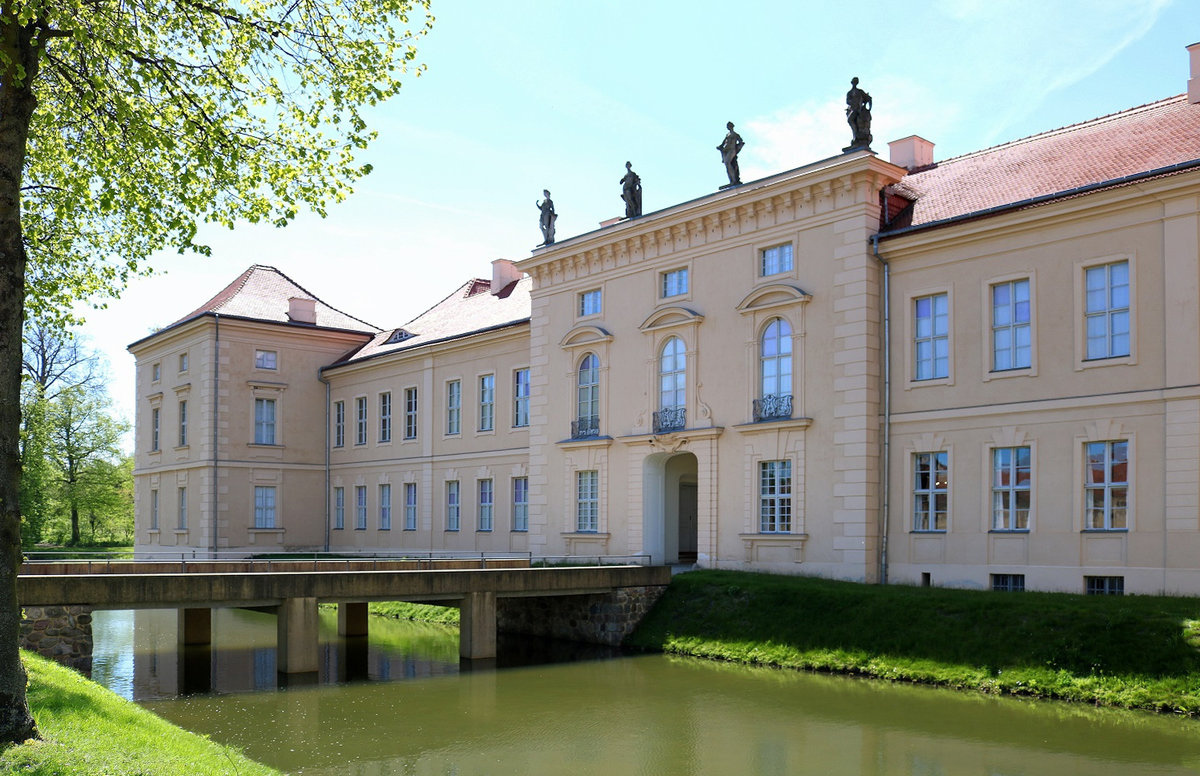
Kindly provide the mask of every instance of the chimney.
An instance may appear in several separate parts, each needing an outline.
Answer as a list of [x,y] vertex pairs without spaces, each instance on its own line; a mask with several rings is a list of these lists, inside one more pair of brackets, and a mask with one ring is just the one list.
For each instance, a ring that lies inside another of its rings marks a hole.
[[927,167],[933,164],[934,160],[933,152],[934,144],[927,140],[916,135],[912,135],[889,143],[890,161],[894,165],[904,167],[910,170]]
[[315,311],[316,300],[309,298],[293,297],[289,299],[289,319],[293,322],[312,324],[316,324],[316,309]]
[[1200,43],[1195,43],[1186,47],[1189,53],[1190,65],[1190,77],[1187,90],[1189,103],[1194,104],[1200,103]]
[[490,288],[490,292],[494,295],[498,295],[511,283],[520,279],[523,273],[516,268],[513,261],[502,259],[497,259],[492,262],[492,279]]

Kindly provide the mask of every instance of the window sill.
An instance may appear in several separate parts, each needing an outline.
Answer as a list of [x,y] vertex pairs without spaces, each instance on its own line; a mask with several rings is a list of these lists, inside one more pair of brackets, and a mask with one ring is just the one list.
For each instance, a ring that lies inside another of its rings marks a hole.
[[514,528],[509,532],[514,533],[528,533],[528,529],[526,528],[524,529]]
[[1008,535],[1027,535],[1031,533],[1031,529],[1025,528],[1019,529],[989,529],[988,534]]
[[946,529],[912,529],[909,533],[916,535],[944,535],[949,531]]
[[272,534],[281,535],[284,533],[284,528],[279,528],[255,527],[248,530],[253,535],[268,535]]
[[1129,528],[1083,528],[1080,533],[1089,534],[1125,534],[1129,533]]
[[481,528],[476,530],[476,533],[485,533],[489,534],[493,533],[493,529],[483,529]]
[[947,376],[943,377],[936,377],[924,379],[908,379],[906,386],[906,390],[935,386],[953,386],[954,382],[952,377]]
[[607,532],[578,530],[576,531],[563,532],[561,535],[565,538],[586,538],[590,539],[597,538],[601,538],[608,539],[611,535]]
[[275,443],[269,443],[251,442],[246,445],[252,448],[281,449],[285,446],[281,444]]
[[1093,368],[1109,366],[1118,366],[1135,365],[1137,362],[1135,357],[1131,354],[1120,355],[1088,359],[1082,359],[1076,364],[1075,371],[1081,371]]

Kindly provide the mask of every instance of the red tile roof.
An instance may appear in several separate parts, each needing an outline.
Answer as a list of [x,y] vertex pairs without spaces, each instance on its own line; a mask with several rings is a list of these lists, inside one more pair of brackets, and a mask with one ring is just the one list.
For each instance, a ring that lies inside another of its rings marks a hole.
[[490,281],[485,279],[471,279],[460,286],[450,295],[421,315],[400,327],[408,336],[388,342],[398,330],[382,331],[360,349],[337,363],[340,365],[420,347],[434,342],[448,340],[528,321],[531,314],[530,289],[532,279],[525,277],[508,285],[495,296],[490,291]]
[[1178,96],[940,162],[929,168],[908,174],[892,192],[916,200],[909,218],[889,228],[909,225],[917,227],[1039,197],[1047,197],[1200,159],[1200,105],[1190,104],[1185,96]]
[[380,328],[330,306],[312,294],[276,268],[263,265],[253,265],[215,296],[171,325],[171,327],[205,314],[211,313],[279,323],[289,323],[289,299],[295,297],[315,300],[316,327],[375,333]]

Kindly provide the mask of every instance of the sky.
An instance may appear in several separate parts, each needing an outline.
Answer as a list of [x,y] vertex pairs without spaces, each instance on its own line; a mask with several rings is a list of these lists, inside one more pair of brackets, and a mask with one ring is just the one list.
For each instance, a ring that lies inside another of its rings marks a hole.
[[713,192],[727,180],[717,147],[732,120],[746,144],[739,158],[744,182],[839,154],[851,141],[843,110],[851,76],[873,97],[873,149],[887,159],[887,142],[915,134],[934,142],[937,161],[1186,92],[1189,69],[1186,45],[1200,41],[1200,2],[1189,0],[924,0],[907,4],[888,2],[649,0],[433,0],[434,29],[417,43],[423,74],[408,78],[399,96],[366,114],[379,139],[360,157],[375,167],[347,201],[331,206],[325,219],[304,213],[285,229],[256,225],[201,230],[199,239],[212,247],[211,257],[164,252],[151,259],[156,275],[137,279],[105,309],[80,308],[86,342],[106,356],[115,411],[133,421],[135,362],[125,347],[202,304],[254,263],[275,266],[323,301],[384,329],[404,325],[472,277],[490,277],[492,259],[524,259],[541,240],[536,203],[549,188],[556,207],[558,240],[595,229],[601,221],[624,214],[619,182],[627,160],[642,178],[645,213]]

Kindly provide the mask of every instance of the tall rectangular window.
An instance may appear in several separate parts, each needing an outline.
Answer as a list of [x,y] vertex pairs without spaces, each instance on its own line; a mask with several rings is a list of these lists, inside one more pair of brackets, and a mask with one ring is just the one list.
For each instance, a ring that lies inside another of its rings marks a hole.
[[661,277],[660,297],[665,298],[687,294],[689,289],[688,276],[688,268],[681,268],[676,270],[661,273]]
[[790,243],[765,249],[761,251],[760,271],[762,276],[767,276],[791,271],[793,267],[793,247]]
[[188,405],[186,400],[179,400],[179,447],[187,446],[188,442],[187,423],[188,423],[187,414]]
[[355,486],[355,530],[365,530],[367,526],[367,490],[365,486]]
[[1086,447],[1085,506],[1086,515],[1085,528],[1096,530],[1127,530],[1128,488],[1128,442],[1124,440],[1113,441],[1088,443]]
[[151,409],[151,443],[150,448],[151,452],[160,450],[159,438],[161,413],[159,408],[156,407]]
[[276,527],[276,488],[272,486],[256,486],[254,490],[254,528],[259,529],[272,529]]
[[447,382],[446,425],[446,435],[455,435],[461,433],[461,383],[457,380]]
[[948,453],[944,451],[914,454],[913,462],[914,474],[914,531],[945,531],[947,526],[948,510]]
[[345,406],[343,401],[338,401],[334,403],[334,447],[340,447],[344,446],[345,438]]
[[1028,278],[992,285],[992,328],[993,372],[1031,367],[1031,319],[1030,284]]
[[594,470],[577,471],[576,530],[580,532],[597,532],[599,511],[598,471]]
[[1032,471],[1031,466],[1031,450],[1029,446],[993,448],[992,508],[993,512],[992,529],[998,531],[1024,531],[1029,529],[1029,516],[1031,500]]
[[178,487],[178,517],[177,526],[179,530],[186,530],[188,527],[188,514],[187,491],[187,487]]
[[923,380],[949,377],[949,332],[948,295],[944,293],[914,299],[914,318],[915,380]]
[[274,445],[276,441],[276,402],[272,399],[261,399],[255,399],[255,432],[254,443],[262,445]]
[[489,431],[494,429],[495,383],[494,375],[484,375],[479,378],[479,431]]
[[514,370],[513,417],[512,427],[525,427],[529,425],[530,376],[530,372],[528,368]]
[[460,530],[460,484],[458,480],[451,480],[446,482],[446,525],[445,530],[450,531],[456,531]]
[[772,460],[759,462],[759,499],[760,533],[787,533],[791,532],[792,494],[791,460]]
[[578,315],[581,317],[600,314],[602,307],[602,297],[600,289],[593,289],[578,294]]
[[277,370],[277,352],[266,350],[256,350],[255,355],[255,367],[259,369],[273,370]]
[[482,532],[489,532],[493,530],[494,520],[494,495],[493,480],[489,478],[478,480],[478,530]]
[[513,507],[512,530],[520,532],[528,531],[528,477],[516,477],[512,479],[513,487]]
[[153,488],[150,492],[151,509],[150,512],[150,530],[159,530],[159,491]]
[[366,397],[357,397],[355,400],[355,445],[365,445],[367,441],[367,401]]
[[1086,334],[1086,357],[1090,360],[1130,355],[1130,285],[1128,260],[1109,264],[1087,268],[1085,274],[1086,310],[1085,314]]
[[179,360],[179,366],[178,371],[181,373],[187,372],[189,368],[189,361],[188,352],[180,353]]
[[379,442],[391,442],[391,437],[392,418],[391,409],[391,392],[384,392],[380,394],[380,419]]
[[418,395],[416,387],[405,389],[405,400],[404,439],[409,440],[416,439],[418,431]]
[[334,487],[334,529],[343,530],[345,525],[345,495],[343,487]]
[[405,500],[404,505],[405,511],[404,522],[404,530],[413,531],[417,530],[417,484],[412,482],[404,483],[404,496]]
[[379,487],[380,530],[391,530],[391,488],[390,484],[380,484]]
[[151,370],[152,374],[152,381],[156,382],[160,381],[161,377],[161,363],[154,363]]

